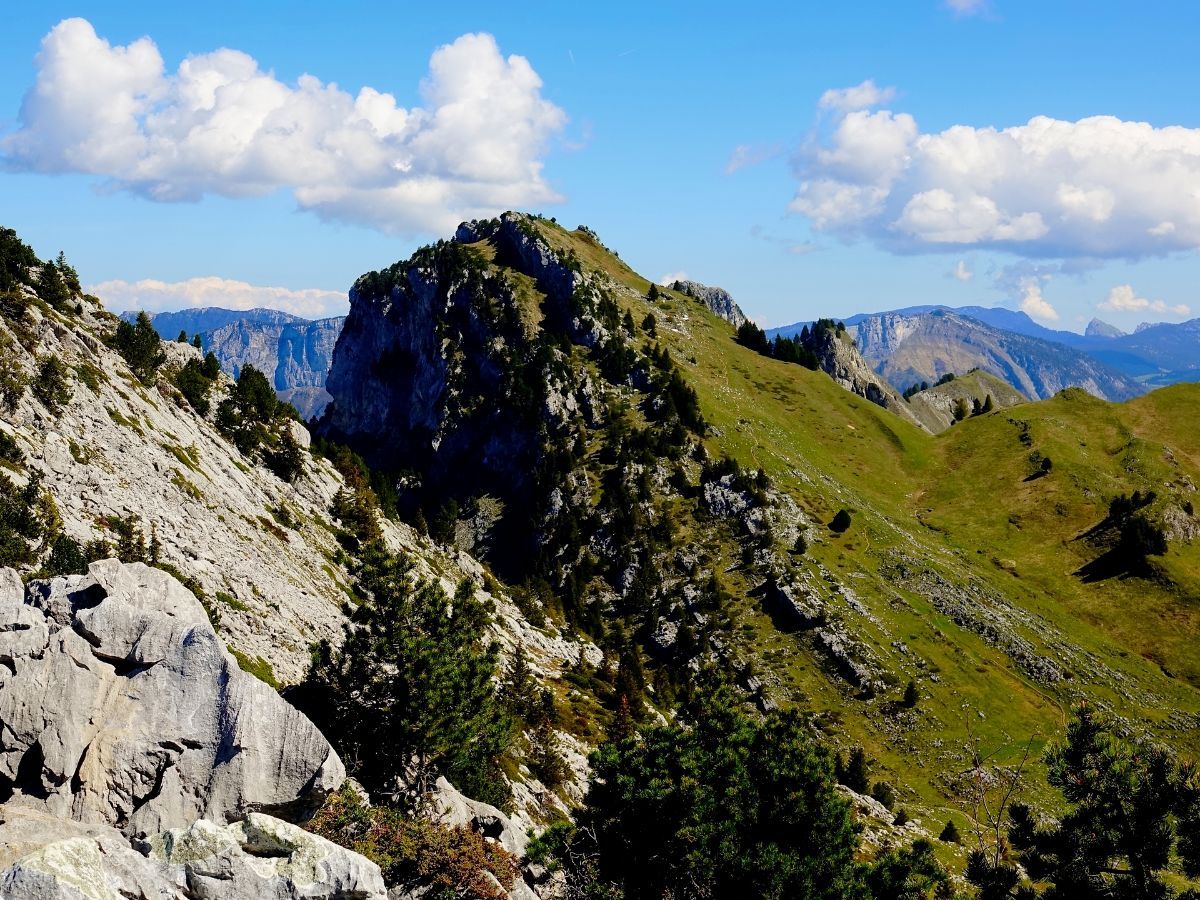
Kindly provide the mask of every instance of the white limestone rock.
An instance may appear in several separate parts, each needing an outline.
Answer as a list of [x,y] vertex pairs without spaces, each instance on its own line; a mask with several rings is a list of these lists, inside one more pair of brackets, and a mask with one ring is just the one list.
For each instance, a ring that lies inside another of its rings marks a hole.
[[[66,820],[112,825],[130,835],[144,835],[187,824],[203,816],[222,824],[259,809],[291,815],[318,804],[345,779],[343,764],[315,726],[264,683],[242,671],[213,630],[198,601],[169,574],[146,566],[108,560],[92,564],[90,574],[30,583],[25,604],[0,603],[0,734],[0,786],[14,794],[9,802],[43,809]],[[11,575],[0,576],[4,599],[11,599]]]

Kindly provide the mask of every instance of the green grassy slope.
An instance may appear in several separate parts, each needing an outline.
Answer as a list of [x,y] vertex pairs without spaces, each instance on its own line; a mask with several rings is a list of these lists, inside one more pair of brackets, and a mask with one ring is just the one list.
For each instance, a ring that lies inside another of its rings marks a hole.
[[[838,744],[862,744],[876,761],[876,776],[900,786],[903,802],[940,816],[958,800],[971,742],[998,751],[994,762],[1016,761],[1030,737],[1039,745],[1060,735],[1070,705],[1087,697],[1191,753],[1200,748],[1194,726],[1200,706],[1200,654],[1193,649],[1200,620],[1200,548],[1174,541],[1157,580],[1115,578],[1087,584],[1073,573],[1102,552],[1079,536],[1103,519],[1111,497],[1134,489],[1159,491],[1159,504],[1180,504],[1200,477],[1200,436],[1189,425],[1200,412],[1200,387],[1177,386],[1117,407],[1076,392],[970,419],[934,437],[842,389],[824,374],[760,356],[734,343],[731,326],[688,297],[665,289],[655,303],[645,299],[650,285],[585,231],[568,231],[543,219],[536,224],[547,240],[623,287],[616,299],[638,321],[653,312],[659,336],[699,394],[704,415],[713,428],[707,442],[710,455],[726,454],[767,472],[776,487],[795,499],[813,524],[809,551],[792,564],[870,652],[891,687],[870,697],[833,674],[809,632],[781,632],[761,607],[739,566],[737,539],[716,529],[689,537],[713,549],[738,600],[736,640],[779,703],[809,709]],[[917,682],[922,699],[914,711],[896,704],[909,678]],[[853,526],[837,536],[825,524],[843,507],[852,513]],[[1026,481],[1037,466],[1037,452],[1054,460],[1050,475]]]

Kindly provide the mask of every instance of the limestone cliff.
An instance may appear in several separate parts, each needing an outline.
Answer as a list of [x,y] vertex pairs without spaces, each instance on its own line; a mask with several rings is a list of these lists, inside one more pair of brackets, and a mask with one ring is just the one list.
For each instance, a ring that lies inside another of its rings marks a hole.
[[945,309],[912,315],[891,313],[865,317],[849,328],[865,359],[879,374],[901,389],[926,380],[931,384],[947,373],[962,374],[977,367],[1003,379],[1022,394],[1033,399],[1045,399],[1068,387],[1080,387],[1103,399],[1120,400],[1143,394],[1145,388],[1082,351],[1034,337],[1005,331]]
[[714,313],[729,322],[736,329],[749,320],[729,292],[722,288],[709,286],[691,280],[678,280],[673,283],[673,289],[700,301]]

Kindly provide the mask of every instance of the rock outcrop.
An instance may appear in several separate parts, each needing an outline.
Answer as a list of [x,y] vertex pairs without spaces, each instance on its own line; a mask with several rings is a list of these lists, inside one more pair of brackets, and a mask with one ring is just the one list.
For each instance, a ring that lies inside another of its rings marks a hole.
[[267,685],[241,670],[217,636],[199,602],[169,574],[143,565],[108,560],[91,564],[89,574],[31,582],[22,592],[12,570],[5,570],[0,606],[0,788],[7,803],[39,808],[64,819],[110,825],[133,837],[185,826],[203,816],[222,824],[257,810],[290,816],[315,807],[345,779],[342,763],[318,729]]
[[250,900],[381,900],[388,895],[378,866],[363,857],[286,822],[253,812],[243,820],[223,827],[206,819],[152,836],[134,847],[112,827],[76,825],[25,810],[0,810],[0,867],[0,899],[35,898],[42,900]]
[[672,285],[673,289],[692,297],[702,303],[715,314],[730,323],[736,329],[749,320],[729,293],[722,288],[709,286],[691,280],[677,280]]
[[242,671],[219,640],[198,600],[170,575],[148,566],[107,560],[91,564],[88,574],[22,583],[13,569],[0,570],[0,867],[0,898],[178,898],[182,900],[228,898],[384,898],[385,891],[379,868],[368,860],[269,814],[292,818],[314,808],[346,779],[342,762],[313,724],[258,679]]
[[881,377],[867,364],[848,331],[840,331],[830,328],[817,331],[812,338],[813,350],[817,356],[819,365],[835,382],[855,394],[894,413],[899,417],[921,428],[927,428],[913,413],[905,401],[888,382]]
[[[334,347],[346,317],[333,317],[311,320],[273,309],[230,310],[218,306],[151,314],[150,319],[163,340],[174,341],[181,331],[189,336],[200,335],[204,352],[213,352],[225,372],[236,378],[242,367],[248,364],[267,374],[280,398],[292,404],[306,420],[320,415],[330,399],[325,387]],[[121,316],[130,321],[136,318],[136,313],[128,312]]]
[[589,345],[603,339],[604,331],[583,299],[586,277],[559,257],[521,215],[507,213],[499,219],[461,225],[454,241],[420,249],[412,258],[359,278],[350,292],[351,310],[335,350],[327,387],[334,399],[319,427],[324,434],[345,441],[386,470],[418,470],[431,488],[453,483],[455,493],[469,494],[475,486],[505,485],[505,500],[520,501],[539,460],[538,432],[545,421],[554,429],[556,415],[591,407],[584,380],[552,354],[535,354],[522,288],[498,268],[486,264],[492,255],[509,263],[545,297],[535,314],[560,319],[576,341]]

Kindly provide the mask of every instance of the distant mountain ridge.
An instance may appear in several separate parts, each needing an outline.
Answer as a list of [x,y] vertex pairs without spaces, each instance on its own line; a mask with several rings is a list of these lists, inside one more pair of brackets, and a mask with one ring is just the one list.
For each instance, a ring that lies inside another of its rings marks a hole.
[[[889,317],[916,321],[922,317],[947,315],[974,321],[995,331],[989,338],[990,343],[1011,341],[1020,356],[1037,359],[1045,385],[1079,386],[1108,399],[1126,398],[1156,386],[1200,379],[1200,318],[1180,323],[1143,324],[1131,335],[1099,320],[1093,320],[1085,334],[1052,329],[1040,325],[1023,312],[998,307],[923,305],[876,313],[860,313],[842,320],[856,333],[865,321]],[[953,336],[942,334],[943,352],[957,358],[956,366],[968,362],[1007,379],[1014,387],[1035,398],[1047,396],[1042,389],[1035,389],[1034,382],[1011,378],[997,359],[989,363],[973,342],[961,347],[943,343]],[[869,361],[898,387],[905,388],[910,382],[940,377],[936,367],[910,367],[895,361],[885,365],[880,349],[875,351],[875,357],[863,350]],[[768,336],[797,334],[807,322],[799,322],[767,331]],[[1062,371],[1052,376],[1056,354],[1061,356]],[[1033,345],[1018,338],[1042,342]],[[956,339],[967,339],[965,332]]]
[[[197,307],[179,310],[151,313],[150,317],[160,335],[165,339],[172,340],[182,331],[186,331],[189,337],[197,333],[206,333],[239,321],[252,322],[258,324],[275,324],[302,323],[310,320],[280,310],[260,307],[243,310],[237,310],[220,307]],[[121,318],[133,322],[139,311],[132,310],[121,313]]]
[[[251,365],[268,375],[280,398],[290,403],[307,419],[320,415],[330,399],[325,387],[334,348],[345,321],[345,316],[309,320],[275,309],[230,310],[218,306],[152,314],[151,320],[161,337],[174,340],[182,330],[190,337],[200,334],[203,351],[215,354],[225,372],[236,378],[244,365]],[[137,312],[126,312],[121,317],[128,319],[136,317]]]

